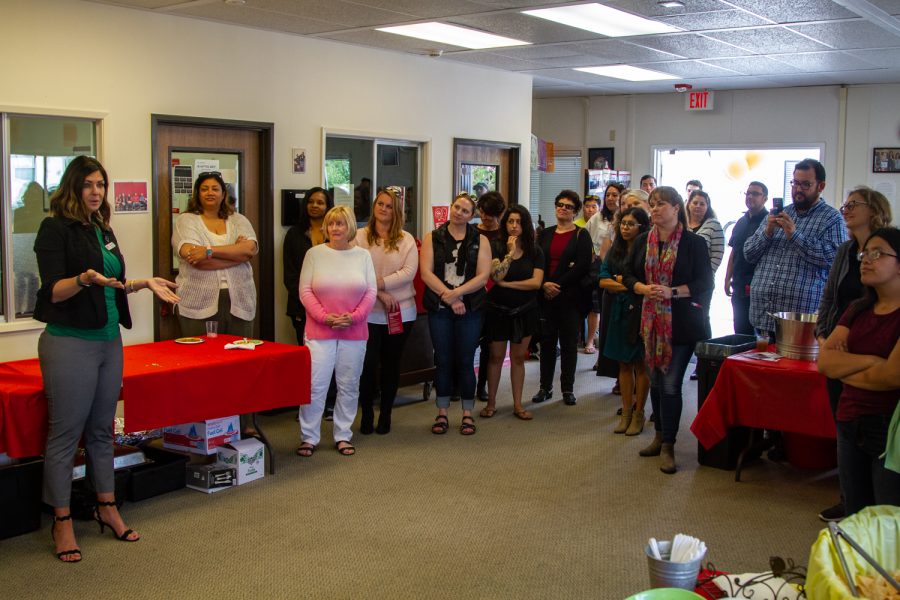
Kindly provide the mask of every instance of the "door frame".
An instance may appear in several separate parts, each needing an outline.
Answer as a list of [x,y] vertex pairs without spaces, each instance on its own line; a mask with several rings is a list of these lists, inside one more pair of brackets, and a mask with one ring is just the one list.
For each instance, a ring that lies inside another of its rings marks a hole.
[[[260,296],[257,307],[260,318],[260,339],[275,340],[275,318],[274,295],[275,284],[274,261],[274,160],[274,123],[171,115],[151,114],[151,166],[153,181],[157,181],[160,166],[157,160],[157,127],[168,125],[183,127],[214,128],[230,130],[253,131],[259,133],[259,182],[257,191],[259,200],[259,259],[260,271],[257,275],[259,279]],[[155,184],[153,188],[153,273],[159,272],[158,234],[160,220],[158,190]],[[159,320],[154,317],[154,341],[160,341]],[[261,301],[266,290],[272,295],[269,302]]]
[[453,156],[452,177],[454,194],[458,193],[459,169],[459,145],[478,146],[485,148],[494,148],[510,151],[510,156],[508,174],[508,192],[506,200],[508,204],[519,204],[519,184],[520,168],[521,144],[517,143],[463,138],[453,138]]

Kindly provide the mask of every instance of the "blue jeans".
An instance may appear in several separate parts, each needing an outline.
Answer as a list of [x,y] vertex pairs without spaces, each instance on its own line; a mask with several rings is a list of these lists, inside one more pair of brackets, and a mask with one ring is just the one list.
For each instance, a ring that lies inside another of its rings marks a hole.
[[672,345],[672,358],[666,373],[656,367],[650,373],[650,396],[654,413],[657,417],[655,421],[655,430],[661,433],[663,443],[675,443],[679,427],[683,401],[682,394],[682,383],[691,356],[694,348],[694,344]]
[[438,408],[448,408],[455,381],[458,387],[463,410],[471,410],[474,406],[476,380],[474,370],[474,354],[480,338],[482,325],[482,311],[468,311],[462,315],[457,315],[449,308],[442,305],[438,311],[429,312],[429,329],[434,350],[435,374],[435,383]]
[[885,451],[890,415],[869,415],[859,417],[852,421],[837,421],[837,441],[839,476],[842,494],[847,516],[852,515],[867,506],[879,504],[900,506],[900,474],[885,468],[883,459],[877,457]]

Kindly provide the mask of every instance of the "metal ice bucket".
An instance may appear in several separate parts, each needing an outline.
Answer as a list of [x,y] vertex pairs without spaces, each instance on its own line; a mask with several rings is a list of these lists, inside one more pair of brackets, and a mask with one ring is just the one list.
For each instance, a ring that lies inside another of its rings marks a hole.
[[776,352],[780,355],[788,358],[811,361],[816,361],[818,353],[818,345],[815,335],[815,329],[817,318],[817,314],[793,312],[778,312],[769,314],[775,320],[776,344]]

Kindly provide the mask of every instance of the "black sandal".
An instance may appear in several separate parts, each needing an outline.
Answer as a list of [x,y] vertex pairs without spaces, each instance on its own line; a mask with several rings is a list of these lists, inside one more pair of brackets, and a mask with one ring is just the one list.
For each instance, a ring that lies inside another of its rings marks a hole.
[[[338,452],[343,456],[353,456],[355,453],[355,448],[351,442],[344,440],[335,442],[335,446]],[[340,444],[347,444],[343,446]]]
[[476,433],[476,428],[474,418],[471,416],[463,416],[461,422],[460,428],[459,430],[461,435],[472,435]]
[[[82,553],[80,549],[69,549],[71,550],[66,550],[56,553],[57,558],[62,562],[69,563],[76,563],[82,561]],[[51,526],[51,539],[55,541],[55,534],[53,528],[56,523],[66,521],[72,519],[71,514],[60,517],[58,516],[53,516],[53,522]],[[72,560],[65,560],[65,557],[73,556],[77,555],[77,558],[73,558]]]
[[116,501],[97,501],[94,513],[94,520],[99,524],[100,532],[103,535],[105,527],[109,527],[112,533],[118,540],[128,542],[136,542],[140,540],[140,535],[136,538],[130,538],[129,536],[137,532],[131,529],[126,529],[121,535],[117,534],[111,525],[103,520],[100,515],[100,506],[111,507],[117,506]]
[[316,451],[316,446],[308,443],[304,443],[299,447],[297,448],[296,453],[299,457],[307,458],[311,457]]
[[447,415],[438,415],[435,420],[431,428],[431,433],[438,435],[447,433],[449,426],[449,421]]

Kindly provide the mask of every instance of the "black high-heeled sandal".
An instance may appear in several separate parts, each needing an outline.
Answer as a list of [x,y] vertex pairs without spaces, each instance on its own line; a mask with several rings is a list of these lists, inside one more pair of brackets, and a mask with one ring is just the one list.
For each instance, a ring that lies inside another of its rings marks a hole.
[[135,542],[140,540],[141,538],[130,539],[129,536],[133,533],[135,533],[133,529],[128,529],[120,535],[116,534],[114,528],[100,517],[100,506],[116,506],[116,501],[110,501],[106,502],[98,501],[95,507],[94,518],[100,528],[100,534],[104,533],[105,527],[109,527],[112,533],[118,540],[128,542]]
[[[82,561],[82,553],[80,549],[70,549],[56,553],[57,558],[62,562],[69,563],[76,563]],[[56,523],[66,521],[72,519],[71,514],[60,517],[53,515],[53,523],[51,526],[51,539],[55,542],[55,536],[54,527]],[[77,558],[70,560],[65,560],[64,557],[72,556],[77,555]]]

